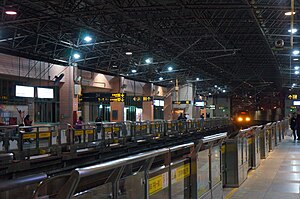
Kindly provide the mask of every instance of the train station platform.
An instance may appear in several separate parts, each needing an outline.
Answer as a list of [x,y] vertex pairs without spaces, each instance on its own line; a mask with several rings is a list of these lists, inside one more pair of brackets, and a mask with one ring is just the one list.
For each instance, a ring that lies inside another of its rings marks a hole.
[[294,141],[291,136],[285,136],[285,138],[269,155],[269,157],[261,162],[261,165],[255,170],[249,171],[247,180],[238,188],[224,188],[224,199],[254,199],[299,199],[300,197],[300,141]]

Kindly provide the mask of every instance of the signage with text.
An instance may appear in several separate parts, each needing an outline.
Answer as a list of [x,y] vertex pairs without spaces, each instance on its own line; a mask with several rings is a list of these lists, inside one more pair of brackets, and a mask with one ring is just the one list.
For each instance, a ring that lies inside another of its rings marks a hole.
[[187,100],[183,101],[172,101],[172,104],[178,104],[176,105],[187,104],[191,104],[191,101]]
[[294,99],[298,99],[298,95],[296,94],[289,94],[288,97],[288,99],[293,100]]

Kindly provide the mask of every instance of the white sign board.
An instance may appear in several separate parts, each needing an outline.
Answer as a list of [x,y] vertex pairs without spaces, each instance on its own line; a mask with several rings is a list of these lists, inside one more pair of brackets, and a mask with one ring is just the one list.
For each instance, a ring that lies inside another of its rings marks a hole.
[[28,97],[33,98],[34,96],[34,87],[26,86],[24,86],[16,85],[16,97]]
[[38,98],[42,98],[53,99],[54,97],[54,93],[52,88],[39,88],[38,86],[37,90],[37,94]]

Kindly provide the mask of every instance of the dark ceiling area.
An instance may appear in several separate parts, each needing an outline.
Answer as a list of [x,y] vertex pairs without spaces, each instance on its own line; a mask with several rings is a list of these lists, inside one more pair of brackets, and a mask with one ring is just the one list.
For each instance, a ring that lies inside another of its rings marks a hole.
[[[175,78],[179,79],[180,83],[194,82],[200,92],[217,92],[221,89],[234,94],[245,92],[270,90],[279,91],[283,88],[298,87],[298,79],[294,72],[294,65],[297,64],[296,56],[291,56],[291,35],[288,31],[291,25],[291,17],[284,14],[291,10],[291,0],[148,0],[11,0],[1,1],[2,11],[0,38],[0,52],[63,65],[75,64],[82,69],[116,75],[121,75],[133,79],[152,82],[167,86],[174,86]],[[294,23],[296,29],[299,22],[300,4],[297,0],[295,7]],[[293,40],[294,50],[299,46],[299,36],[294,32]],[[17,15],[5,15],[8,8],[17,10]],[[83,39],[88,35],[93,39],[88,42]],[[76,59],[72,56],[77,52],[81,57]],[[280,44],[275,47],[275,42]]]

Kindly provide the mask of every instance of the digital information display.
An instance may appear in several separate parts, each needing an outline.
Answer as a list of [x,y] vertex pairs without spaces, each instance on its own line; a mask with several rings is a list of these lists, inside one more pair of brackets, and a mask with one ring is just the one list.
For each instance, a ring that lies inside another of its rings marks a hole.
[[52,88],[39,88],[38,86],[37,91],[37,97],[40,98],[53,99],[54,97],[54,93]]
[[34,96],[34,87],[26,86],[24,86],[16,85],[16,97],[26,97],[33,98]]

